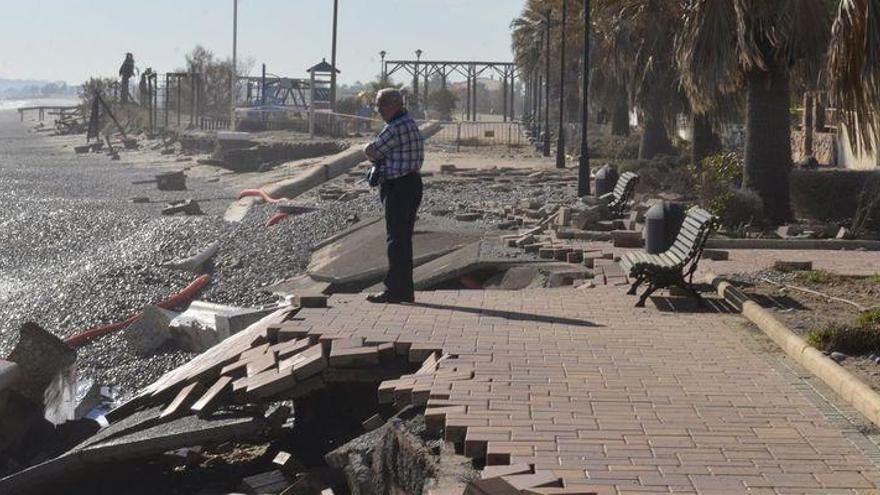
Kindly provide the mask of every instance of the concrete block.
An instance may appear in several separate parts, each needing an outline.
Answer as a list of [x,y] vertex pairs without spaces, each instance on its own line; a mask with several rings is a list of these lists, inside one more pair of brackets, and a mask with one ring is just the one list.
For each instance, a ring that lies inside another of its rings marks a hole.
[[215,314],[215,326],[221,339],[227,338],[243,330],[276,310],[276,307],[268,307],[255,309],[245,308],[228,312],[219,312]]
[[326,308],[327,304],[328,296],[317,293],[304,293],[302,294],[295,295],[294,300],[294,304],[303,308]]
[[35,323],[29,322],[21,326],[19,341],[7,359],[12,362],[16,363],[20,372],[20,377],[9,388],[33,403],[42,405],[46,404],[45,396],[47,389],[62,374],[69,376],[73,375],[76,352],[57,337],[45,330]]
[[143,310],[141,317],[123,331],[123,336],[136,353],[143,356],[151,354],[171,337],[171,333],[169,329],[171,323],[179,314],[153,305],[148,305]]
[[614,247],[637,248],[643,247],[644,243],[641,232],[622,230],[615,230],[611,232]]
[[[169,328],[171,337],[180,348],[193,352],[203,352],[231,335],[228,332],[236,328],[249,319],[256,317],[256,315],[241,316],[253,310],[246,308],[216,304],[203,301],[194,301],[187,310],[177,316],[171,321]],[[221,322],[218,329],[218,315]]]

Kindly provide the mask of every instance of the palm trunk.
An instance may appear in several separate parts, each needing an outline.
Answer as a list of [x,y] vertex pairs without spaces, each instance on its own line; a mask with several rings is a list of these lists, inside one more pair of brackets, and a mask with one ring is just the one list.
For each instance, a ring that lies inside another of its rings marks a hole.
[[803,120],[802,124],[803,134],[803,138],[804,158],[814,155],[814,131],[813,110],[814,102],[812,92],[806,91],[803,98],[804,104]]
[[692,163],[698,170],[702,168],[702,162],[707,157],[720,152],[722,148],[720,137],[714,131],[710,120],[706,115],[700,114],[692,114],[692,130],[693,134],[692,141]]
[[814,116],[813,123],[815,132],[825,132],[826,122],[826,102],[825,93],[822,91],[818,91],[815,95],[813,112]]
[[771,222],[778,224],[791,219],[789,188],[789,175],[792,167],[791,126],[789,110],[790,94],[788,75],[784,67],[773,67],[770,72],[752,71],[747,76],[747,107],[743,186],[755,190],[763,200],[765,214]]
[[672,145],[668,136],[667,130],[662,117],[662,112],[657,105],[649,105],[645,108],[644,121],[644,128],[640,143],[639,154],[639,159],[645,160],[649,160],[660,154],[668,154],[672,149]]
[[614,105],[612,112],[611,131],[612,135],[617,136],[629,136],[630,132],[629,117],[629,111],[628,98],[625,89],[621,88],[615,98]]

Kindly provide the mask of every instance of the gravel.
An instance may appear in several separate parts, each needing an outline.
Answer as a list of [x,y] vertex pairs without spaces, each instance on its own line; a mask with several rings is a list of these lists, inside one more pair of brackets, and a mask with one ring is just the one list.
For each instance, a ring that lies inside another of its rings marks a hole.
[[[116,322],[184,288],[196,275],[159,266],[165,262],[186,258],[219,239],[221,245],[213,266],[211,283],[198,299],[242,306],[257,306],[276,302],[278,297],[259,289],[303,272],[308,264],[311,245],[349,226],[356,216],[381,214],[381,207],[371,193],[349,201],[320,201],[316,190],[299,198],[296,203],[318,209],[293,216],[268,229],[262,224],[276,211],[273,205],[256,205],[240,224],[225,223],[221,216],[237,192],[218,184],[188,178],[189,191],[157,191],[152,184],[132,185],[148,175],[122,161],[114,162],[103,155],[75,155],[71,148],[60,148],[55,140],[29,133],[14,112],[0,112],[0,277],[0,355],[6,356],[15,344],[20,324],[31,319],[62,338],[95,326]],[[78,372],[103,384],[113,384],[126,396],[193,357],[168,345],[149,358],[138,357],[118,333],[93,342],[78,350]],[[514,199],[527,198],[561,202],[572,197],[569,188],[511,183],[511,191],[490,191],[478,180],[448,182],[433,187],[429,178],[421,214],[437,209],[460,210],[478,197],[481,203],[510,204]],[[160,211],[168,202],[196,198],[206,216],[162,216]],[[484,218],[463,228],[485,229],[501,223],[501,218]],[[131,198],[149,196],[150,203],[134,203]],[[333,183],[342,186],[342,178]]]

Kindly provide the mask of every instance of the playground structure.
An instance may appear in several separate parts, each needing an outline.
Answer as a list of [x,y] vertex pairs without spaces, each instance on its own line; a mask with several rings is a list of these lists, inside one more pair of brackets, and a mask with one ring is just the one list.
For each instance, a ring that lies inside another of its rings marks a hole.
[[383,82],[400,70],[412,76],[412,90],[413,98],[407,105],[416,112],[423,108],[429,94],[429,79],[438,74],[441,81],[441,87],[445,90],[450,76],[460,75],[466,78],[465,120],[477,121],[477,88],[478,78],[488,72],[498,75],[502,81],[502,110],[503,122],[515,121],[515,99],[516,95],[515,84],[519,70],[513,62],[469,61],[440,61],[416,59],[418,60],[390,60],[384,62],[382,76]]

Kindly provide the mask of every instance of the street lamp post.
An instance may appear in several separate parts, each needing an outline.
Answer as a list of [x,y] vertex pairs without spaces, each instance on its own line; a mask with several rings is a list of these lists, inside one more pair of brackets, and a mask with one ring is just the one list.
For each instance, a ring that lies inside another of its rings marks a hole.
[[556,168],[565,168],[565,140],[564,117],[565,70],[565,59],[566,37],[565,31],[566,21],[566,0],[562,0],[562,20],[560,33],[561,41],[560,70],[559,107],[559,115],[556,164]]
[[550,36],[550,30],[551,12],[548,8],[545,12],[545,31],[546,35],[545,52],[545,113],[544,112],[545,121],[543,131],[543,157],[549,157],[551,148],[550,137],[549,105],[550,95],[550,47],[551,43]]
[[387,52],[383,50],[379,52],[381,59],[380,76],[380,80],[382,84],[386,84],[386,78],[385,65],[384,61],[387,54]]
[[333,11],[332,41],[331,54],[331,64],[332,68],[330,76],[330,108],[332,112],[336,112],[336,69],[337,37],[337,24],[338,4],[338,0],[334,0]]
[[233,0],[233,44],[232,67],[230,82],[230,118],[229,122],[230,130],[235,130],[235,112],[236,98],[237,74],[237,29],[238,7],[238,0]]
[[581,145],[579,161],[578,180],[578,196],[583,197],[590,194],[590,173],[589,148],[587,135],[589,103],[590,59],[590,37],[591,25],[590,0],[583,0],[584,34],[583,63],[582,111],[581,134]]

